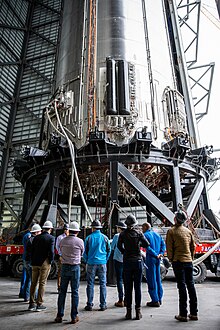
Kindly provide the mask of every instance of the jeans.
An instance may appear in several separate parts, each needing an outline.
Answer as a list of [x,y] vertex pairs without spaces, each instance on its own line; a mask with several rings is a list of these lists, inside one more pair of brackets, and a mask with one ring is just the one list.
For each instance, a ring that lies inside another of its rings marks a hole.
[[23,267],[25,268],[26,276],[23,288],[23,296],[25,300],[29,300],[30,296],[31,276],[32,278],[32,268],[29,262],[24,261]]
[[26,269],[24,265],[25,261],[24,259],[23,261],[23,265],[22,274],[19,293],[19,298],[24,298],[24,288],[26,277]]
[[38,282],[39,283],[38,292],[36,301],[37,305],[42,305],[47,279],[49,275],[51,267],[51,264],[48,263],[50,262],[46,259],[42,265],[43,266],[32,266],[32,279],[30,291],[30,304],[33,304],[35,301],[35,294],[37,286]]
[[176,278],[178,291],[179,291],[179,315],[186,317],[187,315],[187,290],[188,292],[189,297],[190,313],[192,315],[197,315],[198,311],[197,306],[197,298],[193,277],[193,267],[192,262],[173,262],[172,264],[174,273]]
[[62,264],[61,273],[61,278],[60,291],[58,299],[58,311],[57,316],[62,317],[64,316],[65,302],[67,291],[67,289],[70,282],[71,288],[71,318],[73,321],[76,317],[78,313],[79,296],[78,292],[80,281],[80,265],[74,265]]
[[97,275],[99,280],[100,290],[100,308],[105,308],[106,306],[106,297],[107,293],[106,286],[106,278],[107,268],[106,264],[90,265],[88,263],[87,268],[87,286],[86,290],[87,296],[87,305],[93,307],[94,290],[95,276]]
[[132,304],[132,295],[133,287],[134,285],[135,295],[135,308],[140,308],[141,304],[141,292],[142,274],[142,270],[143,266],[141,260],[138,260],[134,261],[125,261],[123,262],[124,272],[124,280],[125,292],[126,302],[127,308],[131,308]]
[[123,263],[116,260],[114,260],[114,264],[116,275],[117,282],[117,286],[119,301],[123,301],[124,296],[123,289]]
[[149,257],[146,260],[146,264],[148,268],[146,268],[146,275],[148,287],[148,291],[152,302],[160,302],[162,301],[163,291],[161,278],[160,271],[160,260],[154,257],[151,257],[147,256]]
[[61,270],[62,266],[61,259],[61,255],[58,260],[58,266],[57,281],[57,290],[59,291],[60,290],[61,280]]

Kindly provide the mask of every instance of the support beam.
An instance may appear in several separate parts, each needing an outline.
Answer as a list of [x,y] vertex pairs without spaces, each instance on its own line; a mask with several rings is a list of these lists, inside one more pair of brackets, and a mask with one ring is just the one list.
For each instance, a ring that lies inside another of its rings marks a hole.
[[26,215],[24,220],[24,224],[25,224],[28,226],[31,222],[43,199],[44,199],[44,195],[46,190],[48,186],[49,180],[49,173],[48,173],[36,197],[33,203],[29,209]]
[[[112,203],[117,203],[118,205],[118,162],[116,161],[112,162],[110,162],[110,177],[111,195],[111,199]],[[111,218],[110,223],[110,227],[109,238],[112,238],[112,232],[118,222],[119,218],[118,209],[115,207],[114,207]]]
[[201,195],[204,188],[204,180],[202,177],[196,184],[191,195],[189,199],[188,204],[186,207],[187,213],[189,217],[191,217],[193,213]]
[[118,163],[118,172],[120,176],[138,192],[147,203],[151,206],[153,210],[155,210],[160,213],[161,216],[165,218],[174,225],[174,213],[170,211],[170,209],[155,196],[145,185],[128,170],[125,166],[120,163]]
[[180,178],[179,167],[177,166],[175,166],[171,169],[173,169],[173,185],[172,190],[174,190],[173,193],[173,199],[174,197],[173,205],[173,209],[176,210],[178,209],[178,205],[181,204],[181,205],[183,204],[182,199],[182,195],[180,182]]

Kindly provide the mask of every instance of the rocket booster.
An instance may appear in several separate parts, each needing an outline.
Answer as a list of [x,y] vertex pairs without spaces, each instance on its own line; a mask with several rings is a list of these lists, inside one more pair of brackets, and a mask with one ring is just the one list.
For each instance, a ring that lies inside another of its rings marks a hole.
[[[106,143],[120,147],[131,142],[136,132],[143,132],[151,137],[153,145],[160,148],[163,142],[171,139],[179,134],[186,135],[187,131],[185,108],[182,94],[178,87],[174,58],[172,52],[169,22],[164,1],[134,0],[74,0],[65,0],[64,5],[62,27],[59,47],[56,78],[56,97],[59,102],[58,110],[61,121],[78,150],[89,143],[89,135],[93,132],[102,132]],[[53,125],[46,129],[47,136],[52,133],[57,125],[57,120],[52,105],[46,113]]]

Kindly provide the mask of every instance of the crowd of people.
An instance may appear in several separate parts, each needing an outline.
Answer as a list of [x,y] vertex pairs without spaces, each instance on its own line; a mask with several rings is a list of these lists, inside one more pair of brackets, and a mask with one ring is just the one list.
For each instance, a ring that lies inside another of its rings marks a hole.
[[[48,219],[41,228],[39,224],[34,224],[29,228],[23,239],[24,249],[23,261],[26,274],[26,280],[22,281],[19,296],[29,303],[29,310],[43,311],[47,307],[43,304],[46,284],[54,258],[55,246],[59,257],[59,269],[57,283],[58,293],[56,323],[62,323],[65,310],[65,302],[69,283],[71,288],[71,325],[80,321],[78,315],[80,276],[80,266],[82,258],[86,266],[86,278],[87,284],[86,289],[87,301],[84,309],[89,312],[93,310],[94,290],[95,278],[98,277],[99,283],[99,311],[105,311],[107,307],[107,264],[112,253],[116,278],[118,298],[114,305],[118,307],[126,307],[125,319],[129,320],[133,319],[132,303],[134,290],[135,314],[134,319],[138,320],[142,318],[141,306],[142,296],[142,286],[143,268],[145,272],[149,295],[152,300],[146,303],[146,307],[160,307],[162,303],[163,293],[160,271],[160,263],[165,251],[172,265],[176,280],[179,294],[179,314],[174,318],[181,322],[194,321],[198,320],[197,296],[193,280],[193,267],[192,262],[194,254],[195,245],[192,232],[183,225],[186,219],[185,213],[180,210],[175,213],[174,226],[168,230],[165,243],[162,237],[152,229],[150,223],[146,222],[139,226],[134,215],[128,215],[125,222],[119,221],[116,227],[117,232],[111,242],[108,237],[101,232],[102,226],[100,220],[94,220],[91,224],[91,233],[84,241],[78,237],[80,230],[79,224],[74,221],[63,226],[63,233],[56,238],[52,235],[53,225]],[[189,316],[187,309],[187,292],[189,296]],[[146,252],[143,258],[143,251]]]

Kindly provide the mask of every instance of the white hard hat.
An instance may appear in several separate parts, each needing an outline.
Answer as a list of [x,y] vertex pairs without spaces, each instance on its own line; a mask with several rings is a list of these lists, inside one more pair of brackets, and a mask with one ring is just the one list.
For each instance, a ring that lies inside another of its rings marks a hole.
[[42,227],[44,229],[49,229],[53,228],[53,226],[52,222],[48,220],[49,221],[46,221]]
[[80,231],[79,224],[75,221],[74,221],[70,223],[69,226],[69,231],[75,231],[79,232]]
[[40,225],[38,224],[34,224],[36,225],[33,225],[30,231],[30,232],[34,233],[35,232],[41,231],[42,229]]

